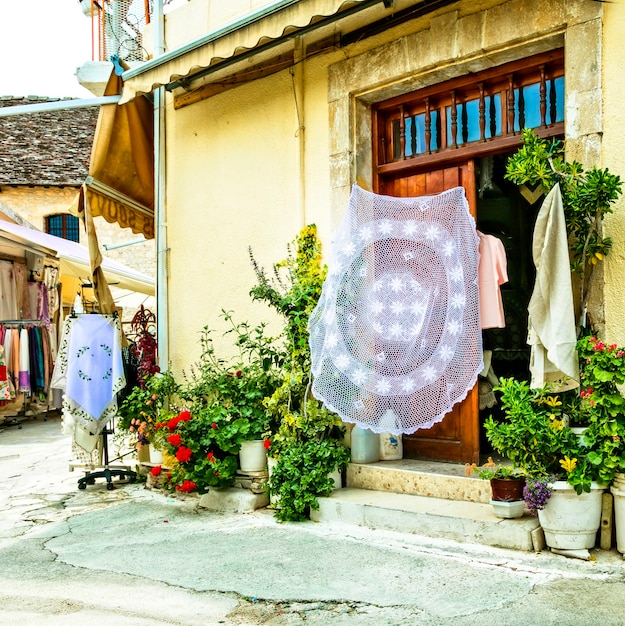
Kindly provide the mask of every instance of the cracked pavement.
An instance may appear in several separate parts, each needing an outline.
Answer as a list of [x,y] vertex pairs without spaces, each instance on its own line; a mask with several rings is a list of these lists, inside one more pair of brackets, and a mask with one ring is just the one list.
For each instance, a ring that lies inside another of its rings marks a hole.
[[0,425],[0,624],[68,626],[82,624],[128,626],[242,624],[363,626],[424,624],[493,625],[549,624],[610,626],[623,623],[619,608],[625,600],[625,565],[617,551],[594,551],[592,563],[543,552],[533,554],[441,541],[419,536],[331,524],[279,524],[268,509],[249,514],[214,513],[198,507],[198,497],[148,490],[143,483],[119,485],[109,492],[102,480],[84,490],[76,489],[80,471],[69,472],[70,442],[56,419],[30,420],[18,427]]

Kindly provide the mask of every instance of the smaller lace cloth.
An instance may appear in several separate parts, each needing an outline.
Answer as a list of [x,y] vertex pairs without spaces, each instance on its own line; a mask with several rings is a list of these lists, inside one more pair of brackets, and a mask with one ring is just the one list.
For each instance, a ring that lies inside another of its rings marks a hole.
[[478,287],[478,237],[463,188],[459,187],[431,196],[399,198],[374,194],[354,185],[347,211],[331,246],[327,277],[318,303],[309,320],[309,326],[314,395],[344,420],[378,432],[411,433],[439,422],[472,389],[483,366]]
[[117,394],[125,385],[125,380],[121,348],[121,325],[117,316],[93,314],[86,314],[74,318],[70,317],[66,318],[50,387],[64,389],[63,409],[64,429],[75,434],[77,429],[81,429],[92,435],[98,435],[117,411]]

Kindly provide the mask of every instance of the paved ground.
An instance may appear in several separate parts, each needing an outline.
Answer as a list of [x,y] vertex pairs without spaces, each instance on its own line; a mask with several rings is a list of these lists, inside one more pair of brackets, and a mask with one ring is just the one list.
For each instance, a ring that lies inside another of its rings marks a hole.
[[546,553],[528,554],[435,540],[423,537],[326,524],[278,524],[268,509],[247,515],[217,514],[199,508],[196,496],[179,497],[146,489],[143,484],[127,485],[108,492],[102,482],[81,491],[76,488],[79,471],[68,472],[69,438],[61,433],[59,420],[25,422],[22,428],[0,426],[0,582],[0,625],[27,626],[133,626],[242,624],[359,626],[402,625],[603,625],[625,624],[621,611],[625,601],[625,566],[619,553],[596,551],[592,563]]

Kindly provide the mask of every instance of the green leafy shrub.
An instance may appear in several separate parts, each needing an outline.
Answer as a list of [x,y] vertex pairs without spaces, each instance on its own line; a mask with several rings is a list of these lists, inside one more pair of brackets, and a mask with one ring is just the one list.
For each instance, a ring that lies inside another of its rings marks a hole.
[[327,270],[321,261],[321,248],[315,225],[309,225],[302,230],[288,249],[289,254],[286,259],[274,265],[271,279],[256,262],[250,249],[250,256],[257,278],[257,284],[251,291],[252,298],[266,303],[283,317],[286,346],[285,357],[280,370],[280,385],[263,402],[271,421],[271,427],[266,436],[271,442],[268,453],[278,461],[270,478],[270,493],[280,498],[280,508],[275,511],[279,520],[300,520],[307,517],[310,510],[318,507],[317,497],[327,494],[333,487],[328,475],[336,469],[344,469],[349,461],[349,452],[343,443],[344,427],[337,415],[327,410],[311,393],[311,365],[308,329],[308,320],[320,297]]

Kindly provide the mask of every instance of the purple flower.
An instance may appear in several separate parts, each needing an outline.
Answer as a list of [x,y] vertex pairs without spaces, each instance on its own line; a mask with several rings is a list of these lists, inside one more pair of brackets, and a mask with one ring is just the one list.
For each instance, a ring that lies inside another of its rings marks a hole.
[[544,509],[552,493],[551,484],[557,479],[554,477],[533,479],[528,477],[523,492],[524,500],[528,508],[533,515],[536,515],[537,511]]

